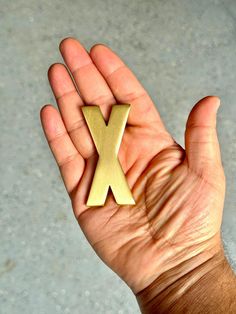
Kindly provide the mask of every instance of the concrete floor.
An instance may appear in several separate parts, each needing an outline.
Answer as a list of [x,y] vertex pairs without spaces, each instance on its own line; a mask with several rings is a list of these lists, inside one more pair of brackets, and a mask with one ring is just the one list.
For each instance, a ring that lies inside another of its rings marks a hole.
[[224,212],[223,235],[226,251],[232,265],[236,270],[236,218],[235,213],[236,191],[235,179],[236,175],[236,126],[235,122],[236,104],[236,0],[187,0],[107,1],[83,0],[54,1],[18,0],[12,1],[0,0],[0,152],[1,156],[0,171],[1,175],[0,186],[0,314],[87,313],[139,313],[135,299],[126,285],[101,262],[87,243],[73,216],[67,195],[41,129],[38,112],[42,105],[49,102],[55,103],[47,82],[47,69],[51,63],[61,60],[57,47],[62,38],[70,36],[77,37],[88,48],[98,41],[108,44],[122,56],[143,83],[156,103],[167,126],[178,141],[183,145],[183,135],[186,118],[193,104],[202,97],[209,94],[215,94],[220,96],[222,103],[218,118],[218,128],[227,180],[227,193]]

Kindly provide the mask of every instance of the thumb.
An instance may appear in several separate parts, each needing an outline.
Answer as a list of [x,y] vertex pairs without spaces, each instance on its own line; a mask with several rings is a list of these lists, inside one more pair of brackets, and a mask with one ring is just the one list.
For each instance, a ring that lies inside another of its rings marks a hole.
[[221,160],[219,144],[217,136],[216,127],[216,117],[217,111],[220,105],[220,98],[213,96],[208,96],[199,101],[193,108],[190,113],[186,125],[185,140],[186,156],[189,167],[199,173],[201,173],[205,170],[213,169],[217,166],[221,165]]

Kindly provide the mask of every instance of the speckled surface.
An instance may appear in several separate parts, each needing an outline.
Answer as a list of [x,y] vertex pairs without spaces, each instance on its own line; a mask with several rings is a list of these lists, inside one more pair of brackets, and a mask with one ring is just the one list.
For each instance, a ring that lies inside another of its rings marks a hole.
[[186,118],[193,104],[202,97],[209,94],[215,94],[221,96],[222,104],[218,117],[218,128],[227,180],[227,193],[224,212],[223,235],[226,250],[232,265],[236,268],[236,221],[235,214],[236,192],[236,126],[235,122],[236,108],[236,53],[236,0],[136,1],[96,1],[88,0],[52,1],[20,0],[10,1],[0,0],[0,154],[1,158],[0,169],[0,310],[0,314],[87,313],[139,313],[135,299],[129,290],[116,275],[103,265],[87,243],[73,216],[68,199],[55,164],[44,138],[40,125],[38,113],[42,104],[54,101],[47,82],[47,68],[51,63],[61,60],[57,47],[62,38],[72,36],[78,37],[88,49],[96,42],[102,42],[109,45],[120,54],[136,73],[155,101],[169,129],[178,141],[183,144],[183,135]]

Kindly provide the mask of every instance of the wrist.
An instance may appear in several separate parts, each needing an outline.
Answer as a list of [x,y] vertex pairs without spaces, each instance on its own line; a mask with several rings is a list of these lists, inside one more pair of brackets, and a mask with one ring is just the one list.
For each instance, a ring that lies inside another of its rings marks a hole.
[[[184,262],[172,269],[161,275],[150,285],[143,290],[136,294],[136,297],[142,313],[179,313],[186,312],[186,308],[190,313],[193,308],[194,313],[209,313],[206,311],[204,312],[204,303],[209,302],[208,298],[211,297],[211,292],[215,289],[215,285],[220,286],[225,285],[229,287],[229,282],[231,279],[236,288],[236,281],[231,269],[224,255],[223,247],[220,244],[212,250],[203,252],[192,258]],[[228,278],[223,277],[226,273]]]

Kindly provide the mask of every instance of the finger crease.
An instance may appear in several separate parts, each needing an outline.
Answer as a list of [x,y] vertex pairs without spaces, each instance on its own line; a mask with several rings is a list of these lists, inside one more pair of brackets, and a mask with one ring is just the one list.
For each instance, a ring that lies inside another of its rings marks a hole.
[[94,65],[92,62],[90,62],[86,64],[77,68],[72,71],[71,72],[73,76],[77,74],[76,73],[85,68],[89,66]]
[[68,134],[67,132],[62,132],[64,133],[59,133],[52,138],[53,139],[48,139],[48,143],[51,144],[65,136],[69,135]]
[[102,104],[100,105],[107,104],[111,104],[116,102],[114,97],[111,95],[103,95],[96,97],[96,98],[89,102],[89,104]]
[[189,124],[191,125],[187,125],[188,130],[189,129],[199,128],[202,129],[200,128],[207,129],[211,129],[215,130],[215,126],[209,125],[203,125],[193,124]]
[[124,68],[126,68],[126,64],[125,66],[124,64],[120,66],[116,69],[110,73],[108,75],[104,76],[106,80],[112,79],[111,78],[113,75],[114,74]]
[[79,120],[72,125],[68,130],[68,133],[71,134],[72,132],[77,131],[83,127],[86,126],[86,123],[84,119],[81,119]]
[[79,154],[77,153],[67,156],[65,159],[62,160],[64,161],[58,162],[58,166],[61,168],[68,164],[77,158]]
[[74,88],[74,90],[67,92],[57,97],[56,96],[56,100],[60,100],[60,99],[65,97],[68,96],[75,94],[78,94],[76,90]]
[[126,102],[130,103],[136,101],[136,100],[141,98],[143,97],[147,97],[147,96],[146,92],[142,92],[142,93],[135,95],[132,93],[124,95],[120,97],[119,98],[123,101],[121,102]]

